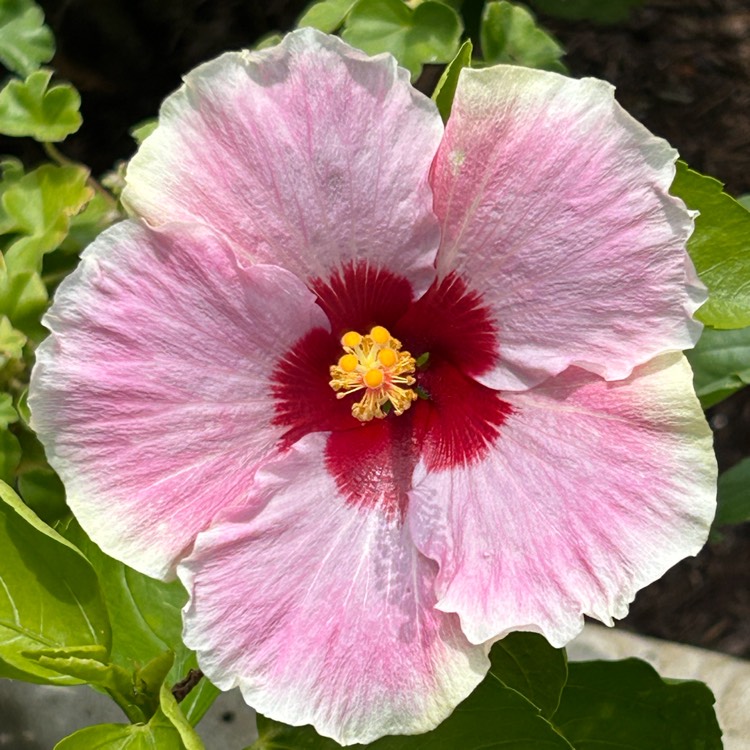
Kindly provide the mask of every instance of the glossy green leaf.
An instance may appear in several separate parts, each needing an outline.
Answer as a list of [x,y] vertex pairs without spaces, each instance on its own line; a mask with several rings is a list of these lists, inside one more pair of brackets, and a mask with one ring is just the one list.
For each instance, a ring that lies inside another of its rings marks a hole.
[[[437,728],[428,733],[412,736],[388,736],[366,746],[372,750],[455,750],[502,750],[572,750],[571,746],[540,713],[538,709],[530,703],[518,692],[507,687],[491,673],[472,694]],[[336,742],[319,736],[311,727],[290,727],[258,716],[259,739],[251,746],[251,750],[335,750],[340,747]],[[355,744],[355,748],[366,747]]]
[[720,533],[713,533],[723,526],[741,523],[750,520],[750,458],[745,458],[737,464],[719,476],[718,487],[718,501],[716,514],[712,528],[712,533],[720,538]]
[[194,729],[192,725],[183,712],[184,707],[183,704],[178,704],[167,683],[162,683],[159,695],[161,710],[165,716],[176,729],[186,750],[204,750],[204,745],[200,737]]
[[484,61],[489,64],[505,63],[561,72],[565,72],[565,66],[560,62],[565,50],[553,37],[538,26],[534,17],[525,7],[501,0],[497,2],[488,2],[484,9],[480,30],[481,45]]
[[696,316],[705,323],[719,329],[750,327],[750,213],[735,200],[724,192],[719,181],[691,170],[683,162],[678,162],[676,176],[670,191],[684,200],[688,207],[701,212],[696,219],[695,230],[687,245],[698,272],[709,291],[709,299],[698,311]]
[[577,750],[714,750],[722,750],[721,733],[713,708],[714,698],[707,685],[693,681],[678,682],[663,680],[649,664],[636,659],[614,662],[601,661],[570,663],[568,681],[562,695],[560,706],[552,721]]
[[465,40],[454,59],[448,64],[433,93],[432,97],[438,108],[444,123],[448,121],[461,70],[466,67],[471,67],[471,61],[473,46],[471,40]]
[[343,24],[344,20],[357,0],[321,0],[310,5],[298,20],[297,28],[310,27],[318,29],[326,33],[333,33]]
[[424,63],[438,63],[451,61],[458,50],[463,29],[461,18],[452,8],[439,2],[428,0],[412,8],[400,0],[358,0],[347,17],[341,35],[347,42],[371,55],[386,52],[393,54],[402,66],[408,69],[413,77],[418,76]]
[[693,370],[695,388],[704,409],[714,405],[746,385],[750,383],[750,327],[728,330],[719,330],[706,327],[694,349],[685,352]]
[[51,60],[55,50],[54,38],[51,31],[44,23],[44,13],[38,5],[30,0],[1,0],[0,5],[0,62],[10,70],[23,76],[30,74],[42,64]]
[[61,167],[45,164],[18,180],[4,192],[0,205],[0,233],[13,235],[17,237],[5,251],[5,260],[10,274],[25,271],[40,271],[43,255],[56,249],[64,240],[69,230],[72,217],[81,211],[94,195],[87,183],[89,173],[85,168],[74,166]]
[[[108,652],[111,641],[110,625],[95,573],[89,563],[76,548],[45,524],[5,485],[0,485],[0,634],[0,676],[17,676],[21,672],[28,681],[58,684],[74,684],[81,681],[47,669],[21,654],[40,649],[97,646]],[[5,673],[4,664],[12,667],[12,673]]]
[[543,12],[553,16],[574,20],[590,20],[601,23],[615,23],[626,20],[633,9],[643,4],[646,0],[530,0],[531,4]]
[[40,142],[54,142],[61,141],[79,129],[82,123],[80,112],[80,96],[74,87],[68,84],[49,85],[52,74],[51,70],[39,70],[30,74],[25,81],[11,80],[0,91],[0,133],[17,137],[29,136]]
[[158,711],[147,724],[106,724],[91,726],[78,731],[57,743],[54,750],[193,750],[202,746],[186,747],[177,729],[162,711]]
[[4,315],[0,317],[0,368],[4,367],[10,360],[21,358],[24,345],[26,344],[27,338],[23,333],[15,329],[7,316]]
[[515,632],[494,644],[491,654],[491,673],[509,687],[520,693],[531,703],[540,709],[543,716],[550,718],[558,708],[562,691],[566,683],[568,671],[565,650],[553,648],[543,636],[533,633]]
[[[174,663],[166,680],[170,686],[184,678],[190,670],[198,667],[195,655],[183,644],[181,610],[188,597],[180,581],[165,583],[146,576],[104,554],[86,535],[74,520],[69,520],[61,530],[62,534],[76,545],[88,558],[98,575],[112,624],[111,661],[127,669],[146,664],[168,650],[175,654]],[[197,723],[220,692],[204,677],[181,704],[182,710],[193,725]]]

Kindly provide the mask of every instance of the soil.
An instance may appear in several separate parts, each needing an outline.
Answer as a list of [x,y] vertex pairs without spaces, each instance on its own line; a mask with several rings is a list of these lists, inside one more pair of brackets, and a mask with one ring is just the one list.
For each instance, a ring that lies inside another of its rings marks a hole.
[[[620,102],[654,132],[670,141],[693,167],[725,181],[730,194],[750,193],[750,0],[652,0],[633,13],[629,21],[611,27],[541,18],[569,50],[565,61],[574,76],[593,75],[614,82]],[[54,67],[77,86],[83,97],[84,128],[63,144],[67,154],[101,173],[132,154],[134,146],[127,127],[155,114],[162,98],[179,85],[181,73],[227,49],[247,46],[266,33],[288,29],[306,2],[302,0],[269,0],[263,3],[241,0],[40,0],[59,42]],[[644,633],[750,657],[750,523],[727,530],[723,541],[709,545],[698,557],[683,562],[639,594],[623,626]],[[721,468],[726,469],[750,452],[750,394],[747,389],[709,411]],[[22,155],[29,163],[43,156],[29,140]],[[0,141],[0,153],[18,144]]]

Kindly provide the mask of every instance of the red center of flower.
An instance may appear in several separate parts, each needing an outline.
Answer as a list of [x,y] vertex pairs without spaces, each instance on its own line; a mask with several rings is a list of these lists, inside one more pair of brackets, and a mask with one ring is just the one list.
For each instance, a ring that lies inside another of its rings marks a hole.
[[[483,457],[497,438],[510,409],[497,393],[473,379],[490,369],[497,360],[497,331],[480,295],[470,291],[462,280],[454,275],[434,284],[422,298],[413,301],[410,283],[400,276],[362,264],[350,264],[327,280],[316,279],[310,284],[331,324],[331,333],[317,328],[303,337],[279,363],[275,376],[276,424],[286,427],[284,445],[288,447],[309,432],[330,431],[326,451],[326,465],[351,503],[366,507],[382,507],[386,512],[404,515],[414,467],[421,459],[430,470],[442,470],[473,463]],[[402,397],[392,389],[393,401],[382,388],[402,353],[401,381],[390,384],[413,395]],[[388,367],[373,365],[382,349],[394,352],[385,356]],[[366,378],[370,370],[383,370],[383,379],[377,383],[373,373],[369,388]],[[413,366],[426,354],[430,356],[422,368]],[[364,348],[355,337],[372,339]],[[357,375],[347,379],[347,368]]]

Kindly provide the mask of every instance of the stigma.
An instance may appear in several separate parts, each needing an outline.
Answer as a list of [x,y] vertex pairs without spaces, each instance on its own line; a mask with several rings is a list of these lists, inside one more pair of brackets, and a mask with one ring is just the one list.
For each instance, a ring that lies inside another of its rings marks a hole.
[[411,387],[415,382],[414,375],[416,362],[409,352],[401,350],[401,342],[391,336],[388,330],[381,326],[374,326],[368,334],[363,335],[355,331],[349,331],[342,336],[341,342],[344,352],[336,364],[330,367],[331,380],[329,384],[339,399],[354,393],[362,392],[361,398],[352,405],[352,415],[360,421],[367,422],[374,418],[383,419],[389,412],[399,415],[408,409],[413,401],[417,399],[417,394]]

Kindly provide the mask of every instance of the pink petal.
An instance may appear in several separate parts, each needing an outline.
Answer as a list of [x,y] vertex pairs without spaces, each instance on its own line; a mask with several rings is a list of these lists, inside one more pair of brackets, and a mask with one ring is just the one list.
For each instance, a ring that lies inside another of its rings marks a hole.
[[192,596],[185,613],[185,642],[198,653],[199,664],[209,678],[223,690],[239,686],[247,702],[265,715],[294,725],[313,724],[317,731],[343,744],[366,743],[386,734],[425,732],[440,723],[482,678],[489,666],[485,646],[471,646],[461,632],[457,617],[436,611],[433,587],[436,565],[416,552],[406,528],[392,515],[349,505],[324,467],[325,434],[317,433],[300,440],[280,461],[264,466],[257,474],[252,507],[263,507],[259,513],[243,512],[199,535],[193,554],[177,570]]
[[456,271],[494,309],[501,353],[499,365],[479,378],[494,388],[523,389],[575,365],[612,379],[625,378],[635,366],[661,353],[688,348],[695,343],[702,327],[690,317],[706,297],[684,248],[694,222],[681,201],[666,194],[674,175],[676,152],[645,129],[617,105],[610,84],[590,79],[579,81],[549,73],[510,65],[462,72],[450,119],[433,169],[434,205],[444,231],[437,264],[440,277]]
[[283,428],[272,425],[274,406],[270,383],[277,359],[312,328],[328,325],[312,294],[289,272],[269,266],[240,269],[227,245],[199,227],[171,226],[158,233],[135,222],[123,222],[105,233],[84,253],[80,267],[61,285],[45,323],[53,332],[38,350],[30,397],[34,425],[53,465],[65,483],[69,504],[86,531],[107,553],[154,577],[168,577],[175,561],[221,507],[248,500],[248,488],[257,465],[281,437]]
[[611,617],[623,618],[637,590],[654,580],[683,557],[697,553],[705,541],[715,508],[716,467],[711,442],[711,435],[691,387],[691,371],[681,354],[664,355],[637,369],[627,381],[607,382],[576,368],[528,392],[502,394],[512,408],[486,460],[449,471],[428,471],[423,463],[416,468],[408,518],[417,547],[441,566],[436,583],[439,609],[460,614],[463,631],[474,644],[497,638],[517,629],[543,633],[553,645],[562,646],[581,630],[584,613],[611,624]]
[[433,264],[439,238],[427,175],[442,134],[442,125],[435,105],[411,87],[408,74],[388,55],[370,58],[339,40],[309,28],[289,34],[280,44],[264,51],[228,53],[196,69],[186,77],[184,86],[166,100],[160,113],[160,125],[129,164],[124,201],[154,225],[167,221],[201,221],[228,237],[237,251],[255,262],[279,264],[303,278],[325,278],[346,260],[369,258],[410,279],[415,290],[423,291],[434,276]]

